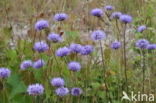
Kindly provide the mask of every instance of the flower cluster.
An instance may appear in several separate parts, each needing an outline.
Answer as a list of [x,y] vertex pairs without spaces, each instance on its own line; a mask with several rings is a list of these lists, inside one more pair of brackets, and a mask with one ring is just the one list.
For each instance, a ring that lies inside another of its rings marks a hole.
[[0,70],[0,78],[5,78],[9,77],[11,73],[10,69],[1,67]]
[[33,84],[28,86],[27,91],[29,95],[31,95],[35,96],[40,95],[44,93],[44,87],[40,84],[36,83],[38,84]]

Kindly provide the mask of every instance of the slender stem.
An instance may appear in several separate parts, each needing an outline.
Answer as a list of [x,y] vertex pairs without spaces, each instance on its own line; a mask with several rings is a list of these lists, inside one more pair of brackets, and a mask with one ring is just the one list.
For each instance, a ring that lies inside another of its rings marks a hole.
[[104,56],[103,51],[102,42],[100,40],[100,47],[102,59],[102,63],[104,76],[104,81],[106,88],[106,98],[108,98],[111,103],[111,99],[108,93],[109,93],[109,88],[107,82],[106,73],[106,69],[105,71],[106,67],[105,69]]
[[126,51],[126,24],[124,25],[123,38],[123,52],[124,66],[124,70],[125,80],[126,88],[126,92],[128,92],[128,90],[127,81],[128,83],[127,79],[128,81],[127,76],[127,64]]
[[145,87],[145,53],[146,52],[142,51],[142,56],[143,64],[142,69],[143,73],[142,77],[143,75],[142,79],[143,77],[143,82],[142,87],[143,85],[142,89],[142,93],[144,93]]

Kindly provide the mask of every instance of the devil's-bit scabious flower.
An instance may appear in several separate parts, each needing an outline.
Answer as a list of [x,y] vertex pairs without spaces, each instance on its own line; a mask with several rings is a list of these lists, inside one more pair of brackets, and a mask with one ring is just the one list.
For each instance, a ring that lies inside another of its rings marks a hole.
[[40,20],[36,22],[35,27],[36,30],[39,31],[41,30],[49,27],[49,24],[47,20]]
[[105,38],[106,36],[105,32],[101,30],[96,30],[92,32],[91,35],[91,39],[95,41],[97,40],[101,40]]
[[78,44],[72,43],[69,48],[70,48],[71,52],[78,53],[80,53],[82,48],[82,45]]
[[148,28],[144,25],[141,25],[143,26],[139,26],[137,29],[137,32],[142,32]]
[[122,15],[121,15],[119,19],[120,19],[121,22],[126,23],[131,23],[132,21],[132,17],[130,15],[124,14]]
[[78,62],[73,61],[69,63],[68,64],[68,69],[75,72],[80,71],[81,67],[80,63]]
[[114,7],[110,5],[108,5],[104,7],[104,9],[109,11],[114,9]]
[[121,47],[121,43],[117,41],[116,41],[112,43],[111,46],[112,49],[119,49]]
[[65,13],[57,13],[56,15],[55,13],[54,20],[57,21],[63,21],[67,19],[68,19],[68,15]]
[[147,47],[148,50],[155,50],[156,48],[156,44],[148,44]]
[[82,47],[80,54],[83,55],[87,55],[93,52],[93,46],[91,45],[86,45]]
[[51,33],[50,33],[47,38],[49,38],[47,39],[55,43],[59,42],[63,39],[62,38],[59,34]]
[[33,63],[33,68],[37,69],[41,68],[46,64],[44,60],[42,59],[40,59],[38,60]]
[[31,60],[24,60],[20,65],[20,69],[23,70],[24,70],[31,67],[33,63],[32,62]]
[[33,84],[28,86],[27,91],[29,95],[31,95],[35,96],[40,95],[44,93],[44,87],[40,84],[36,83],[38,84]]
[[42,41],[38,42],[35,43],[33,48],[35,48],[33,49],[39,52],[43,52],[48,50],[49,48],[48,44],[46,42]]
[[146,49],[149,44],[149,41],[145,39],[141,39],[135,42],[137,43],[136,44],[135,43],[136,47],[143,49]]
[[103,16],[103,10],[99,8],[94,8],[96,9],[92,9],[90,13],[92,16],[101,17]]
[[11,72],[8,68],[5,68],[1,67],[0,70],[0,78],[6,78],[10,76]]
[[68,94],[69,92],[68,88],[62,87],[59,88],[55,90],[56,95],[60,96],[64,96]]
[[81,88],[79,88],[75,87],[77,88],[72,88],[71,90],[71,94],[74,96],[78,96],[82,94],[83,92]]
[[56,87],[60,87],[64,86],[65,82],[64,84],[64,79],[60,77],[54,77],[56,78],[52,78],[51,81],[51,85],[55,86]]
[[67,47],[63,47],[61,48],[60,48],[55,52],[56,56],[62,57],[65,56],[69,55],[71,50]]
[[122,14],[121,12],[113,12],[110,17],[112,19],[119,19]]

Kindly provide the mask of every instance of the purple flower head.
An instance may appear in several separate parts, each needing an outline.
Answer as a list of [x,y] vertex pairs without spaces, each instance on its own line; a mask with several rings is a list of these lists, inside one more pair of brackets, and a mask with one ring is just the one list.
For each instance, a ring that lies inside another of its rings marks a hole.
[[146,49],[149,44],[149,41],[145,39],[141,39],[135,42],[137,43],[136,44],[135,43],[136,47],[143,49]]
[[96,9],[92,9],[90,13],[91,13],[92,16],[101,17],[103,16],[103,10],[98,8],[94,8]]
[[65,82],[64,84],[64,79],[60,78],[61,77],[58,77],[51,79],[51,85],[55,86],[56,87],[60,87],[64,86]]
[[10,76],[11,72],[8,68],[5,68],[1,67],[0,70],[0,78],[6,78]]
[[113,19],[119,19],[122,14],[121,12],[114,12],[112,13],[110,18]]
[[71,52],[78,53],[80,53],[82,48],[82,45],[73,43],[70,45],[70,48]]
[[39,31],[41,30],[49,27],[49,25],[48,21],[44,20],[40,20],[36,22],[35,27],[36,30]]
[[121,43],[117,41],[115,42],[114,42],[111,44],[111,48],[114,49],[119,49],[121,47]]
[[106,36],[105,32],[101,30],[95,30],[97,31],[93,31],[91,35],[91,39],[95,41],[97,40],[101,40],[105,38]]
[[24,70],[32,66],[32,64],[33,64],[31,60],[27,60],[23,61],[20,65],[20,69],[23,70]]
[[114,7],[110,5],[108,5],[104,7],[106,11],[107,9],[109,11],[114,9]]
[[81,88],[72,88],[71,93],[73,96],[78,96],[82,94],[83,92]]
[[80,71],[81,67],[80,63],[78,62],[73,61],[69,63],[68,64],[68,69],[75,72]]
[[148,50],[155,50],[156,48],[156,44],[148,44],[147,47]]
[[48,44],[46,42],[42,41],[38,42],[37,41],[34,45],[34,50],[35,50],[39,52],[43,52],[48,50],[49,48]]
[[121,22],[126,23],[131,23],[132,21],[132,17],[130,15],[124,14],[122,15],[121,15],[119,19],[120,19]]
[[70,49],[66,47],[62,47],[64,48],[59,48],[56,52],[55,54],[57,54],[55,55],[61,57],[66,56],[70,54]]
[[53,33],[49,34],[47,38],[49,38],[47,39],[55,43],[58,42],[60,42],[62,39],[60,35],[58,34]]
[[31,95],[35,96],[43,94],[44,90],[44,87],[40,84],[36,83],[38,84],[33,84],[28,86],[27,91],[29,95]]
[[139,26],[137,29],[137,32],[142,32],[148,28],[144,25],[141,25],[143,26]]
[[54,20],[57,21],[63,21],[67,19],[68,17],[69,16],[65,13],[57,13],[56,15],[55,13]]
[[86,45],[84,46],[83,46],[80,53],[82,54],[80,55],[87,55],[93,52],[93,46],[91,45]]
[[55,90],[56,95],[61,96],[61,97],[67,95],[69,92],[68,88],[62,87],[59,88]]
[[46,64],[44,60],[42,59],[40,59],[38,60],[33,63],[33,68],[37,69],[41,68]]

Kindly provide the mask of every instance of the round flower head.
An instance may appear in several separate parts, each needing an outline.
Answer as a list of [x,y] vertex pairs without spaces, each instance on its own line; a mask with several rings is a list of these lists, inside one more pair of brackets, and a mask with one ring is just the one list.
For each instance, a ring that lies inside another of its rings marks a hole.
[[72,88],[71,93],[73,96],[78,96],[82,94],[82,89],[80,88]]
[[137,29],[137,32],[142,32],[148,28],[144,25],[141,25],[143,26],[139,26]]
[[110,17],[112,19],[119,19],[122,14],[121,12],[113,12]]
[[40,20],[36,22],[35,27],[36,30],[39,31],[41,30],[49,27],[49,25],[48,21],[44,20]]
[[27,89],[28,94],[31,95],[35,96],[43,94],[44,90],[44,87],[40,84],[31,84],[33,85],[29,85]]
[[57,21],[63,21],[67,19],[68,17],[69,16],[65,13],[57,13],[56,15],[55,13],[54,20]]
[[114,7],[110,5],[108,5],[104,7],[106,11],[107,9],[109,11],[114,9]]
[[10,76],[11,72],[8,68],[0,68],[0,78],[6,78]]
[[45,65],[45,61],[41,59],[38,60],[33,63],[33,68],[37,69],[41,68]]
[[132,17],[130,15],[124,14],[122,15],[121,15],[119,19],[120,19],[121,22],[126,23],[131,23],[132,21]]
[[73,43],[70,45],[70,50],[75,53],[80,53],[82,48],[82,45]]
[[92,16],[101,17],[103,16],[103,10],[98,8],[93,9],[91,10],[91,14]]
[[114,41],[111,45],[112,50],[113,49],[117,49],[121,47],[121,43],[117,41],[115,43]]
[[73,61],[69,63],[68,64],[68,69],[75,72],[80,71],[81,67],[80,63],[78,62]]
[[136,47],[143,49],[146,49],[149,44],[149,41],[145,39],[141,39],[137,41],[136,42]]
[[31,60],[27,60],[23,61],[20,65],[20,69],[24,70],[32,66],[32,64],[33,64]]
[[59,48],[56,52],[56,56],[60,56],[61,57],[66,56],[70,54],[70,49],[66,47],[62,47],[64,48]]
[[43,52],[48,50],[49,48],[48,44],[46,42],[42,41],[38,42],[37,41],[34,45],[34,50],[35,50],[39,52]]
[[55,43],[58,42],[60,42],[62,39],[60,35],[58,34],[52,33],[48,35],[48,40],[49,40]]
[[62,87],[59,88],[55,90],[56,94],[56,95],[60,96],[64,96],[68,94],[69,92],[68,88]]
[[84,46],[83,46],[80,53],[82,54],[80,55],[87,55],[93,52],[93,46],[91,45],[86,45]]
[[148,44],[147,47],[148,50],[155,50],[156,48],[156,44]]
[[51,85],[55,86],[56,87],[60,87],[64,86],[64,79],[60,78],[61,77],[58,77],[51,79]]
[[95,30],[97,31],[93,31],[91,35],[91,39],[95,41],[97,40],[101,40],[105,38],[106,36],[105,32],[101,30]]

